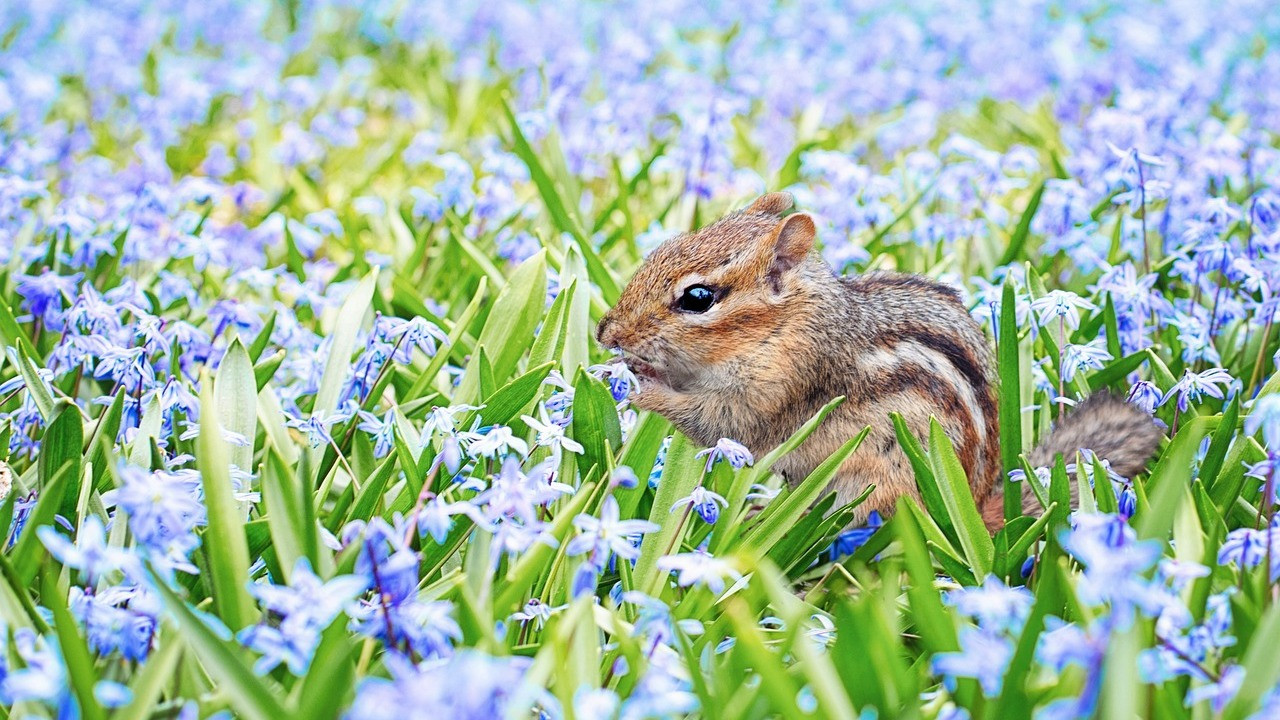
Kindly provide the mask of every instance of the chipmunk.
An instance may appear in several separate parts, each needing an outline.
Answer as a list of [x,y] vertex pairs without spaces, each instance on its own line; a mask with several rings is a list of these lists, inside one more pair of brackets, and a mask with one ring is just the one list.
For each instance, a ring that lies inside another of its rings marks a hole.
[[[597,326],[598,342],[620,352],[638,382],[633,404],[664,416],[694,441],[708,446],[723,437],[736,439],[758,456],[778,446],[836,395],[846,398],[803,443],[774,466],[790,484],[799,482],[853,435],[870,425],[870,433],[830,481],[840,504],[850,502],[872,484],[876,487],[856,512],[855,522],[863,522],[872,510],[888,516],[903,494],[920,500],[912,468],[897,439],[889,414],[899,413],[913,434],[926,441],[931,417],[936,417],[954,446],[989,530],[1004,523],[994,355],[982,330],[953,288],[917,275],[882,272],[840,278],[814,251],[816,227],[810,214],[789,212],[794,202],[788,193],[772,193],[700,230],[672,237],[653,251]],[[1035,467],[1051,464],[1060,452],[1070,461],[1078,449],[1090,448],[1126,478],[1144,470],[1162,435],[1150,415],[1110,394],[1095,394],[1066,415],[1028,458]],[[1038,507],[1033,496],[1024,491],[1024,508]]]

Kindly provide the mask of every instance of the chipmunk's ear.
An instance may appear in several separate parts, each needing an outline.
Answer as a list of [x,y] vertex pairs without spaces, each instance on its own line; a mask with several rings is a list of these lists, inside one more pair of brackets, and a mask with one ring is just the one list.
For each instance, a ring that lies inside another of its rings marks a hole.
[[806,213],[797,213],[787,217],[781,222],[774,235],[773,257],[769,268],[768,275],[775,288],[780,287],[779,281],[781,274],[801,264],[813,249],[816,233],[816,226],[811,216]]
[[763,195],[757,199],[746,209],[746,213],[757,214],[780,215],[793,207],[794,201],[791,193],[781,192],[774,192]]

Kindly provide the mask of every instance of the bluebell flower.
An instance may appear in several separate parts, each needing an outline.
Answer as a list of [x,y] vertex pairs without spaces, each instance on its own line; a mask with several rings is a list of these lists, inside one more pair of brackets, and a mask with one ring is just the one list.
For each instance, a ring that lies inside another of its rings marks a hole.
[[1127,401],[1149,414],[1154,413],[1155,409],[1163,402],[1163,394],[1155,384],[1149,381],[1139,380],[1132,387],[1127,397]]
[[840,533],[833,542],[829,552],[832,561],[852,554],[859,548],[867,543],[871,538],[883,525],[883,520],[878,512],[873,510],[869,513],[866,523],[859,527],[848,529]]
[[1047,327],[1051,324],[1061,321],[1068,328],[1073,330],[1079,327],[1080,319],[1079,311],[1083,309],[1094,310],[1096,306],[1073,292],[1062,290],[1051,290],[1045,296],[1035,299],[1031,304],[1032,309],[1036,312],[1041,326]]
[[0,703],[10,707],[19,702],[31,702],[42,703],[58,711],[60,717],[73,717],[78,713],[68,680],[61,653],[51,639],[42,638],[29,628],[17,628],[13,634],[13,649],[25,665],[20,668],[9,667],[0,679]]
[[83,278],[83,274],[62,275],[46,269],[38,275],[15,274],[14,278],[16,291],[23,299],[21,306],[35,317],[43,320],[55,329],[60,327],[59,316],[64,307],[77,295],[78,287]]
[[524,623],[533,622],[536,629],[540,629],[544,626],[547,619],[565,609],[568,605],[553,606],[543,603],[540,599],[535,597],[526,602],[522,609],[511,615],[511,619]]
[[389,454],[395,447],[395,434],[394,411],[388,411],[381,417],[369,412],[361,410],[359,414],[361,422],[357,428],[372,435],[374,440],[374,451],[375,457],[382,458]]
[[736,469],[740,469],[753,464],[754,459],[751,453],[746,447],[735,441],[728,438],[720,438],[713,447],[697,452],[696,457],[707,457],[706,469],[708,473],[717,460],[723,459]]
[[1275,452],[1280,452],[1280,395],[1274,394],[1268,394],[1258,398],[1249,409],[1249,414],[1245,417],[1244,426],[1245,432],[1251,436],[1261,432],[1265,446]]
[[1062,348],[1061,371],[1063,381],[1069,383],[1075,378],[1076,374],[1082,370],[1102,368],[1112,357],[1105,347],[1105,339],[1099,339],[1086,344],[1076,344],[1068,343]]
[[306,673],[322,633],[339,613],[370,585],[368,578],[356,575],[339,576],[323,582],[311,570],[310,562],[304,557],[297,560],[292,571],[289,585],[276,585],[268,583],[250,583],[248,590],[270,614],[271,619],[244,629],[238,635],[240,642],[262,655],[253,667],[260,676],[270,672],[278,665],[284,663],[292,673],[300,677]]
[[134,466],[121,464],[117,469],[121,485],[102,494],[102,500],[107,507],[118,507],[127,514],[129,528],[135,538],[147,551],[149,558],[161,569],[179,569],[193,573],[198,572],[187,556],[199,543],[193,530],[206,522],[206,510],[201,498],[199,474],[192,470],[148,472]]
[[999,694],[1008,664],[1013,655],[1013,643],[1008,637],[986,630],[967,627],[961,629],[959,637],[961,648],[959,652],[937,653],[931,660],[932,673],[942,676],[946,685],[954,691],[956,678],[975,678],[988,698]]
[[37,535],[48,551],[64,566],[82,571],[88,585],[94,585],[98,579],[111,572],[131,564],[131,569],[137,570],[135,559],[123,549],[108,546],[102,521],[97,515],[89,515],[83,522],[74,543],[69,541],[52,526],[42,526],[36,529]]
[[1014,631],[1022,627],[1030,611],[1034,597],[1024,587],[1009,587],[993,575],[989,575],[980,586],[963,588],[948,592],[944,597],[944,601],[958,612],[975,620],[982,629],[997,632]]
[[722,507],[728,507],[727,499],[703,486],[699,485],[687,496],[676,501],[672,506],[671,511],[682,506],[690,506],[707,524],[714,524],[718,519]]
[[707,587],[712,593],[717,595],[724,591],[726,577],[737,581],[743,577],[729,562],[713,556],[700,548],[693,552],[664,556],[658,559],[657,566],[661,571],[677,573],[677,583],[681,588],[699,584]]
[[1235,380],[1226,370],[1219,368],[1212,368],[1201,372],[1194,372],[1189,369],[1185,370],[1181,379],[1167,391],[1162,399],[1161,404],[1165,403],[1176,396],[1178,410],[1186,413],[1190,402],[1194,401],[1198,402],[1204,395],[1219,399],[1224,399],[1224,389],[1232,385]]
[[639,548],[636,542],[641,535],[659,530],[660,526],[646,520],[635,519],[621,520],[618,502],[611,494],[605,500],[601,508],[599,518],[588,514],[580,514],[573,519],[574,526],[580,531],[568,544],[565,551],[572,556],[589,553],[600,568],[606,563],[611,553],[628,560],[636,560],[639,556]]

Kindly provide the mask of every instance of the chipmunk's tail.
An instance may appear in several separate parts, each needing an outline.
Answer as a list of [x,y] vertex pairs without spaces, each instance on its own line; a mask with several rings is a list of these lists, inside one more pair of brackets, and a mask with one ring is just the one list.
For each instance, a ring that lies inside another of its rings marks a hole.
[[[1109,392],[1100,392],[1092,395],[1068,413],[1031,452],[1027,458],[1032,467],[1051,467],[1060,453],[1068,463],[1073,462],[1077,451],[1084,449],[1091,450],[1108,463],[1113,471],[1128,479],[1144,471],[1157,450],[1162,434],[1152,417],[1140,409]],[[992,496],[981,507],[988,528],[999,528],[1003,523],[1002,481],[996,485]],[[1023,512],[1034,516],[1043,510],[1030,488],[1024,485],[1022,493]],[[1071,483],[1071,501],[1074,508],[1077,504],[1077,487]],[[1027,478],[1025,482],[1036,482],[1036,478]]]

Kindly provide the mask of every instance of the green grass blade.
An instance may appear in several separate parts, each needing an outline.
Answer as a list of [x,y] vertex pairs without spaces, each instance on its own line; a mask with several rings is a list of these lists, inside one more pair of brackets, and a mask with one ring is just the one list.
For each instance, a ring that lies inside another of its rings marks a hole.
[[244,528],[244,514],[234,496],[230,468],[230,457],[223,439],[211,379],[205,374],[201,384],[201,421],[197,444],[197,465],[200,470],[208,517],[202,541],[216,613],[233,631],[243,628],[256,618],[256,612],[247,591],[250,560]]

